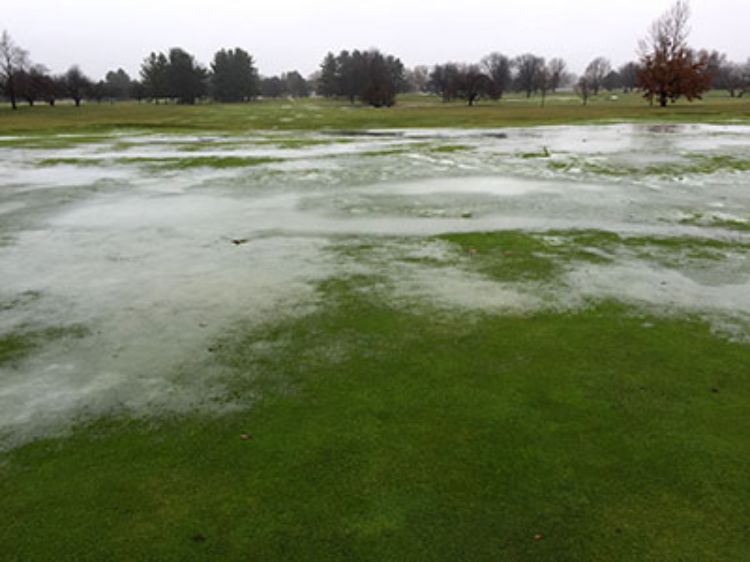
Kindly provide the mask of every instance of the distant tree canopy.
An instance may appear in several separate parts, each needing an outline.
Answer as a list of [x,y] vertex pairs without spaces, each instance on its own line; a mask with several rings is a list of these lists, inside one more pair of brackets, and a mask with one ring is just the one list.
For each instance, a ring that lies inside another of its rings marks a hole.
[[700,99],[703,93],[711,88],[712,77],[709,70],[709,61],[707,56],[698,56],[687,44],[689,12],[688,4],[683,0],[679,0],[666,13],[653,23],[647,38],[640,43],[641,59],[641,66],[637,79],[637,86],[644,91],[644,96],[651,101],[657,98],[661,107],[666,107],[669,101],[674,102],[683,96],[689,100]]
[[211,65],[211,77],[212,95],[216,100],[224,102],[236,102],[253,100],[259,93],[260,87],[258,74],[254,64],[253,57],[239,47],[233,50],[221,50],[217,52]]
[[336,97],[346,98],[353,102],[359,100],[375,107],[389,107],[394,105],[397,94],[408,89],[404,65],[397,57],[382,54],[379,50],[361,51],[355,50],[351,52],[345,50],[340,52],[338,56],[328,53],[321,64],[317,90],[319,95],[331,98]]
[[525,54],[513,59],[499,53],[492,53],[483,58],[479,65],[448,63],[434,66],[429,75],[428,90],[442,98],[446,102],[458,99],[465,100],[470,106],[483,97],[498,101],[506,92],[515,90],[523,93],[528,97],[535,93],[542,93],[542,105],[547,94],[573,81],[566,71],[568,65],[561,59],[555,58],[546,63],[545,58],[530,54]]

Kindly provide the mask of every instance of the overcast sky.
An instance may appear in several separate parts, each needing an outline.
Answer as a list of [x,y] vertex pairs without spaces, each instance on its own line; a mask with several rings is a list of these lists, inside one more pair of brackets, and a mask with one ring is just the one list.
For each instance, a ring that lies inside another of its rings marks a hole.
[[[9,4],[0,12],[0,29],[7,28],[18,44],[30,51],[32,59],[59,73],[75,62],[96,79],[110,69],[121,67],[136,77],[141,60],[152,50],[162,50],[181,45],[206,65],[218,48],[240,46],[254,55],[261,72],[266,75],[297,69],[306,75],[314,71],[328,50],[377,47],[400,57],[409,66],[449,61],[474,62],[493,50],[512,55],[530,52],[548,57],[562,56],[577,73],[595,56],[608,56],[616,66],[634,58],[638,38],[642,37],[650,23],[671,5],[671,0],[464,0],[373,0],[365,2],[332,0],[36,0],[29,3],[5,1]],[[750,0],[692,0],[692,46],[718,49],[737,61],[750,58]]]

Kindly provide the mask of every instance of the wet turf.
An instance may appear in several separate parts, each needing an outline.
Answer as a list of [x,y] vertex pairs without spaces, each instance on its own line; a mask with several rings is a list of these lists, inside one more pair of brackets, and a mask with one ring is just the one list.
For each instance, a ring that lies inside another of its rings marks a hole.
[[95,560],[245,558],[296,560],[604,560],[742,560],[746,547],[744,535],[750,489],[744,468],[748,453],[746,404],[750,396],[750,382],[741,366],[750,364],[749,347],[719,339],[701,322],[657,319],[617,304],[604,304],[573,314],[534,314],[518,317],[452,314],[427,309],[397,310],[371,297],[368,277],[322,284],[326,310],[288,324],[248,330],[219,341],[215,361],[235,372],[230,387],[238,395],[261,391],[262,400],[250,412],[209,418],[198,416],[151,423],[112,419],[81,429],[71,439],[35,442],[6,456],[0,488],[6,522],[0,530],[0,543],[12,559]]
[[[366,110],[359,108],[332,133],[188,136],[137,131],[103,137],[38,137],[6,142],[3,174],[0,306],[0,519],[0,559],[17,560],[586,560],[743,560],[747,551],[750,377],[749,239],[743,230],[746,128],[554,128],[507,131],[354,131]],[[195,111],[197,129],[247,108],[166,108],[176,121]],[[568,159],[593,165],[579,176],[548,165]],[[643,169],[665,166],[659,174],[609,174],[643,160]],[[689,177],[672,176],[690,166],[704,166]],[[270,104],[276,118],[291,111]],[[726,153],[702,153],[718,143]],[[657,150],[667,163],[647,160]]]

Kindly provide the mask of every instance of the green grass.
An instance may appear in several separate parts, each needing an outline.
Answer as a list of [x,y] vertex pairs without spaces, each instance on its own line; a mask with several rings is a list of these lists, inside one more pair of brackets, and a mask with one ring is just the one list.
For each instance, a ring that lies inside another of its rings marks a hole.
[[[585,106],[569,95],[551,96],[545,107],[541,108],[538,99],[512,96],[499,102],[483,102],[473,108],[459,102],[445,104],[430,96],[402,96],[397,106],[389,109],[378,109],[322,99],[270,101],[233,105],[211,104],[188,106],[140,103],[104,104],[87,104],[80,108],[67,105],[52,108],[44,106],[20,108],[16,113],[6,108],[0,109],[0,131],[4,134],[20,134],[62,132],[96,133],[119,129],[170,132],[209,131],[299,130],[353,131],[376,128],[443,127],[502,127],[634,121],[680,123],[703,123],[750,122],[750,99],[731,99],[720,93],[712,93],[703,101],[692,103],[682,101],[666,109],[651,107],[637,95],[619,95],[617,101],[610,101],[608,96],[601,96]],[[54,142],[82,142],[74,139],[55,139]],[[0,146],[23,142],[6,140]]]
[[690,225],[717,228],[725,228],[730,230],[745,231],[750,231],[750,222],[737,220],[715,218],[715,217],[704,218],[703,215],[698,214],[689,218],[683,219],[679,223]]
[[257,166],[264,164],[283,161],[282,159],[266,157],[219,157],[208,156],[204,157],[159,158],[139,157],[126,157],[111,159],[54,158],[41,160],[38,165],[45,167],[63,165],[90,166],[128,165],[143,165],[162,170],[183,170],[197,168],[211,168],[220,169]]
[[[727,155],[713,156],[698,154],[692,154],[688,156],[690,162],[680,163],[667,163],[643,166],[635,166],[604,164],[582,160],[578,158],[567,160],[550,161],[547,165],[552,170],[566,171],[579,170],[599,175],[626,177],[658,176],[669,177],[680,177],[689,174],[693,175],[702,174],[708,175],[720,172],[745,172],[750,171],[750,159],[736,157]],[[521,155],[525,158],[551,156],[548,154],[537,154]]]
[[[87,335],[88,331],[84,326],[64,326],[40,329],[22,329],[0,335],[0,367],[8,366],[24,358],[36,350],[51,342],[69,338],[81,338]],[[0,311],[10,309],[14,304],[6,307],[0,306]]]
[[[258,329],[238,327],[215,342],[205,365],[217,364],[233,374],[226,379],[228,398],[255,400],[252,409],[211,418],[199,415],[158,420],[105,419],[80,428],[69,438],[41,440],[0,456],[0,558],[10,560],[520,560],[724,561],[746,559],[750,496],[746,467],[750,452],[748,415],[750,347],[717,337],[706,323],[690,318],[660,318],[608,301],[574,313],[543,312],[512,316],[439,311],[414,303],[391,304],[378,298],[379,277],[355,276],[329,280],[318,287],[324,307],[306,317]],[[537,256],[551,250],[541,237],[509,233],[443,237],[498,279],[549,278],[551,261]],[[594,232],[567,234],[581,244],[622,244],[620,237]],[[374,249],[372,241],[361,245],[350,257]],[[512,276],[494,268],[504,260]],[[572,242],[558,254],[577,252]],[[632,239],[634,248],[651,242]]]

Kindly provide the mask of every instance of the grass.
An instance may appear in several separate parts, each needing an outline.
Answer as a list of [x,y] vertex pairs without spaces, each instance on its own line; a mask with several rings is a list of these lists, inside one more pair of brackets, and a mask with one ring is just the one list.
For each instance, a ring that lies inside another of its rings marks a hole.
[[[679,177],[690,174],[710,175],[720,172],[745,172],[750,171],[750,159],[726,155],[712,156],[700,154],[691,154],[687,163],[665,163],[656,165],[634,166],[604,164],[573,158],[569,160],[552,161],[547,164],[550,169],[562,171],[582,171],[600,175],[626,177],[652,176]],[[542,154],[532,154],[521,155],[525,158],[550,157],[550,153]]]
[[[511,316],[439,311],[414,303],[391,304],[376,297],[379,279],[360,275],[329,280],[318,287],[324,307],[306,317],[258,329],[239,327],[217,340],[207,361],[234,374],[226,380],[229,398],[261,397],[251,410],[211,418],[198,415],[158,420],[104,419],[79,428],[70,438],[40,440],[0,456],[0,494],[4,523],[0,528],[0,558],[11,560],[246,560],[449,560],[654,560],[744,560],[750,490],[745,468],[750,449],[747,403],[750,398],[750,380],[741,365],[750,365],[750,347],[717,337],[707,325],[696,319],[655,317],[617,303],[604,302],[574,313],[543,312]],[[443,239],[468,251],[478,267],[500,279],[550,278],[549,261],[536,256],[550,249],[540,237],[511,233],[460,235]],[[580,244],[619,243],[615,235],[581,231]],[[498,260],[509,260],[510,277],[496,269]]]
[[0,338],[0,368],[8,366],[24,358],[47,343],[68,338],[81,338],[89,333],[84,326],[62,326],[42,329],[22,329],[4,334]]
[[[460,102],[444,104],[434,97],[413,95],[401,97],[397,106],[389,109],[379,109],[320,99],[271,101],[234,105],[211,104],[187,106],[140,103],[104,104],[87,104],[80,108],[67,105],[52,108],[44,106],[23,107],[15,113],[6,108],[0,109],[0,131],[4,134],[43,134],[54,132],[98,133],[121,129],[160,132],[278,130],[304,130],[355,131],[366,129],[423,127],[523,127],[527,126],[634,121],[678,123],[717,123],[750,121],[750,100],[733,98],[714,92],[703,101],[692,103],[682,101],[666,109],[651,107],[636,94],[620,95],[615,102],[605,95],[593,100],[585,107],[569,95],[551,96],[543,109],[536,98],[510,97],[498,102],[484,102],[471,108]],[[75,139],[39,139],[39,142],[81,142]],[[0,146],[29,141],[22,139],[0,141]]]
[[696,214],[688,218],[682,219],[679,223],[689,225],[719,228],[725,228],[730,230],[745,231],[750,231],[750,220],[745,221],[729,219],[724,219],[710,216],[706,217],[701,214]]
[[125,165],[143,165],[162,170],[182,170],[198,168],[209,168],[220,169],[256,166],[269,163],[279,162],[283,159],[264,157],[219,157],[208,156],[204,157],[162,158],[136,157],[124,157],[111,160],[107,159],[55,158],[45,159],[39,162],[39,166],[46,166],[71,165],[80,166]]
[[[180,366],[195,374],[223,369],[228,399],[254,403],[252,408],[216,416],[115,417],[81,422],[68,437],[40,440],[0,454],[0,560],[313,560],[716,561],[748,559],[750,487],[746,472],[749,455],[750,346],[717,336],[706,322],[690,317],[660,317],[614,302],[599,302],[579,311],[499,315],[432,308],[422,302],[388,301],[382,290],[383,279],[361,275],[332,279],[319,285],[321,307],[307,316],[257,329],[238,326],[215,341],[203,362]],[[600,98],[585,108],[561,95],[543,109],[521,97],[473,108],[407,96],[395,109],[379,110],[318,100],[190,107],[136,104],[24,109],[15,114],[0,110],[0,131],[24,138],[0,140],[0,147],[57,148],[101,140],[100,134],[119,129],[172,132],[278,129],[323,130],[338,134],[385,127],[494,127],[623,121],[730,122],[750,120],[748,101],[711,97],[702,103],[656,109],[631,96],[612,103]],[[722,252],[747,250],[747,243],[675,238],[626,237],[595,231],[532,233],[507,232],[449,235],[438,238],[455,249],[454,260],[442,265],[466,268],[500,282],[554,282],[571,260],[606,261],[603,251],[627,250],[644,259],[721,259]],[[9,369],[51,340],[86,335],[82,328],[17,331],[0,338],[0,369]],[[117,159],[113,162],[150,165],[166,169],[251,166],[271,159],[200,157],[182,159]],[[354,262],[378,248],[379,238],[356,246],[348,238],[337,250]],[[744,170],[744,160],[706,157],[690,164],[716,170]],[[450,153],[467,147],[448,145],[417,149]],[[47,159],[45,165],[83,164],[75,159]],[[310,145],[304,138],[283,145],[295,149]],[[0,313],[25,303],[0,303]],[[61,132],[82,134],[75,137],[49,136]]]

